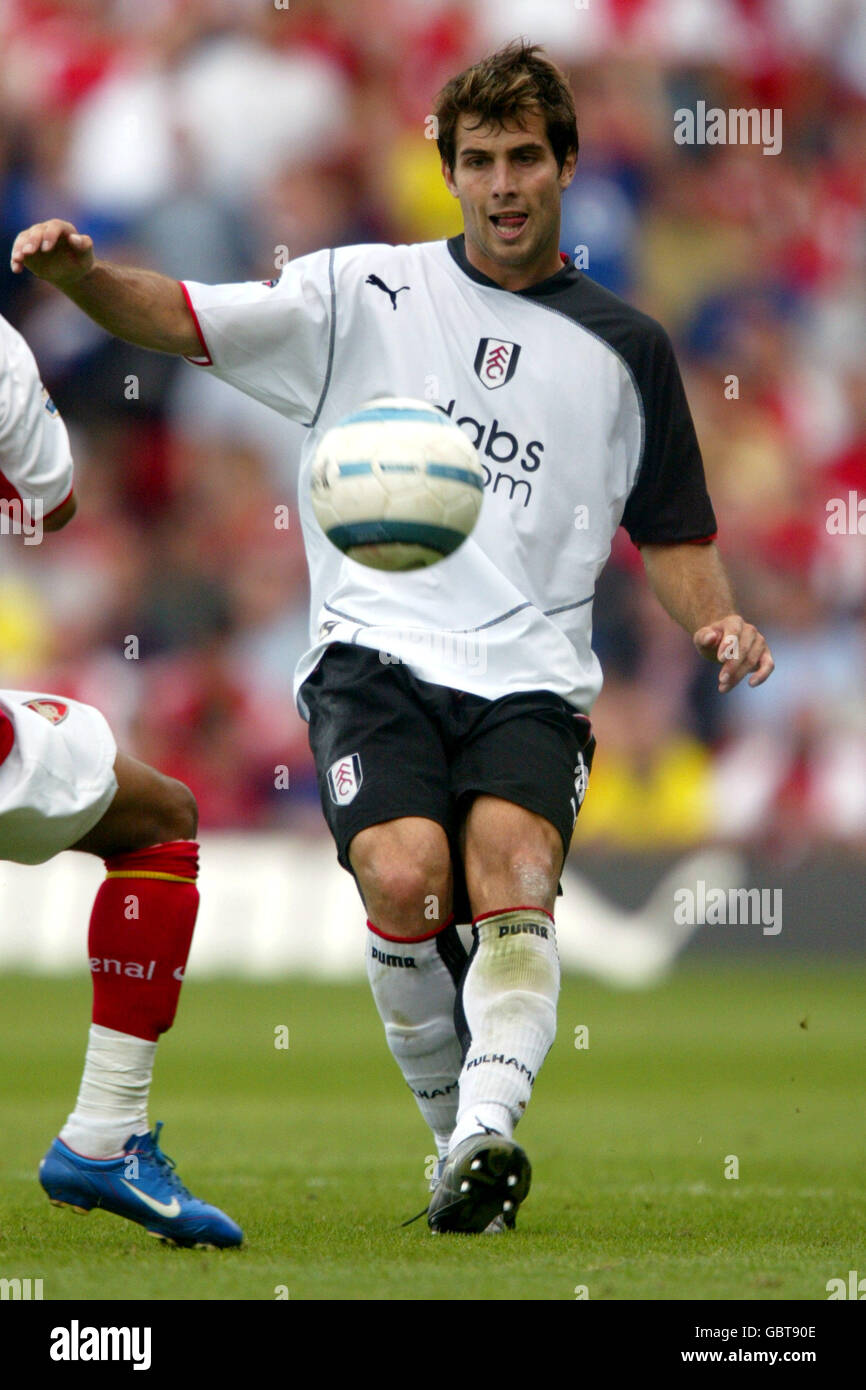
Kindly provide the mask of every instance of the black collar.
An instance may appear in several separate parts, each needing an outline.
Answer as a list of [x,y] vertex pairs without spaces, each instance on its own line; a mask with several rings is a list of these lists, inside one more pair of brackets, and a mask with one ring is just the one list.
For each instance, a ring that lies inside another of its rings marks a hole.
[[538,283],[518,291],[507,291],[495,281],[473,266],[467,257],[465,247],[465,234],[462,233],[447,240],[448,249],[453,259],[463,273],[478,284],[497,289],[505,293],[513,293],[532,298],[555,295],[574,284],[580,274],[570,257],[566,258],[560,270]]

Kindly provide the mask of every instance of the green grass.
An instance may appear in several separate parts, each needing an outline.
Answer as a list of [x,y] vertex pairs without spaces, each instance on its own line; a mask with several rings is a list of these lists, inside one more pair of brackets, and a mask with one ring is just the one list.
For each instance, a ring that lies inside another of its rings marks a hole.
[[[515,1234],[498,1238],[430,1237],[423,1220],[404,1230],[398,1224],[426,1204],[423,1164],[430,1138],[389,1056],[366,987],[289,982],[265,986],[224,981],[186,985],[178,1024],[161,1046],[150,1114],[165,1121],[164,1143],[192,1190],[228,1210],[246,1229],[245,1248],[219,1254],[165,1249],[139,1228],[99,1211],[84,1217],[50,1207],[34,1178],[37,1162],[75,1100],[88,1018],[89,982],[0,976],[0,1277],[43,1277],[45,1299],[272,1299],[282,1285],[293,1299],[574,1299],[576,1286],[587,1285],[590,1299],[825,1300],[827,1279],[866,1269],[866,1209],[862,1031],[866,1002],[864,970],[850,966],[776,969],[692,967],[650,994],[616,994],[578,979],[564,983],[559,1034],[520,1132],[534,1164],[534,1183]],[[274,1048],[274,1029],[284,1023],[291,1031],[288,1051]],[[573,1047],[575,1025],[589,1027],[589,1048]],[[739,1179],[723,1176],[728,1155],[739,1159]]]

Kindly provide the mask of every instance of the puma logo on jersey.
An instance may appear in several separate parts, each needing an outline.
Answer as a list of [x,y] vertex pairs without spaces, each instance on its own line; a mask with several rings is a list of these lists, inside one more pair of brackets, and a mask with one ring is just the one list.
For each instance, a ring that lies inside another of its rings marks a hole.
[[385,292],[390,298],[392,303],[392,307],[396,312],[397,307],[396,296],[403,290],[408,290],[412,287],[406,286],[402,286],[394,290],[390,289],[376,274],[370,274],[367,278],[366,283],[374,286]]

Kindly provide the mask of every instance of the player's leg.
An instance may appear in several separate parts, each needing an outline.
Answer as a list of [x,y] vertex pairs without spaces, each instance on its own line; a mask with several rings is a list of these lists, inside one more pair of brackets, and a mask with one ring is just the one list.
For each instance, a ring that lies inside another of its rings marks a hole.
[[454,1024],[455,991],[467,957],[452,918],[451,854],[443,824],[449,809],[447,762],[438,732],[416,699],[405,669],[380,660],[377,651],[335,643],[300,692],[310,712],[310,740],[319,775],[323,811],[337,845],[339,862],[354,874],[367,912],[366,967],[375,1003],[384,1024],[388,1045],[430,1128],[440,1157],[444,1156],[456,1116],[461,1050]]
[[118,788],[113,800],[96,825],[69,847],[104,858],[107,874],[94,900],[87,943],[93,982],[93,1011],[83,1074],[76,1104],[42,1165],[41,1180],[53,1202],[83,1210],[97,1204],[144,1225],[151,1233],[180,1244],[235,1245],[243,1238],[239,1227],[221,1211],[191,1196],[180,1184],[158,1146],[159,1125],[152,1134],[147,1105],[158,1039],[173,1023],[198,910],[197,806],[189,788],[119,751],[113,766]]
[[449,1155],[427,1216],[433,1230],[483,1231],[498,1218],[512,1224],[516,1209],[528,1193],[531,1176],[529,1160],[512,1138],[515,1126],[526,1109],[538,1072],[555,1036],[560,974],[552,912],[564,855],[560,832],[541,816],[496,797],[481,795],[473,801],[460,835],[467,885],[473,912],[473,950],[458,993],[458,1025],[465,1051],[460,1077],[458,1113],[449,1145]]
[[114,765],[117,788],[114,798],[95,826],[70,848],[106,858],[173,841],[194,841],[197,831],[198,817],[196,801],[190,789],[181,782],[118,750]]
[[556,697],[525,695],[467,708],[467,737],[453,775],[467,810],[459,837],[473,919],[474,948],[459,991],[458,1020],[464,1046],[458,1115],[441,1184],[431,1204],[429,1220],[433,1230],[483,1230],[499,1211],[510,1217],[529,1189],[530,1167],[525,1155],[512,1141],[514,1128],[526,1109],[539,1069],[554,1039],[560,976],[553,913],[559,879],[591,758],[588,721],[578,722]]
[[454,1022],[457,986],[467,958],[453,922],[450,846],[442,826],[429,819],[407,817],[370,826],[355,835],[349,846],[349,857],[367,909],[367,972],[376,1006],[384,1025],[387,1043],[432,1132],[439,1158],[444,1158],[457,1113],[458,1079],[463,1057]]
[[116,1157],[132,1135],[149,1131],[147,1106],[157,1041],[173,1022],[198,908],[197,807],[188,788],[119,751],[114,766],[118,792],[96,826],[69,847],[104,858],[107,874],[96,895],[90,917],[88,950],[93,986],[92,1024],[78,1102],[59,1135],[72,1150],[92,1158]]
[[461,988],[460,1014],[466,1052],[461,1077],[459,1113],[451,1147],[489,1126],[509,1137],[525,1111],[542,1062],[554,1040],[560,977],[553,912],[564,855],[561,833],[542,816],[488,794],[474,799],[464,824],[462,839],[468,889],[473,912],[474,943],[472,957]]
[[196,808],[192,794],[179,783],[120,753],[103,714],[89,705],[44,693],[2,690],[0,700],[0,858],[37,865],[72,847],[105,857],[109,875],[97,894],[91,919],[89,949],[94,985],[94,1013],[78,1105],[41,1164],[40,1179],[51,1200],[85,1210],[99,1205],[138,1222],[154,1233],[183,1244],[238,1245],[243,1233],[224,1214],[190,1196],[180,1184],[148,1126],[147,1105],[156,1041],[173,1020],[198,906]]

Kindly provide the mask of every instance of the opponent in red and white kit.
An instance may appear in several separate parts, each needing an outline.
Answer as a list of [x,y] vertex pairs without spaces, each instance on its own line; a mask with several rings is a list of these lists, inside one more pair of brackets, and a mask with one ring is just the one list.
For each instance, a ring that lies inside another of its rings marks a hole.
[[[83,1076],[76,1106],[40,1165],[40,1179],[52,1202],[84,1212],[99,1206],[143,1225],[152,1234],[177,1245],[217,1247],[241,1244],[243,1232],[223,1212],[189,1195],[158,1145],[160,1124],[150,1133],[147,1106],[157,1041],[174,1019],[198,909],[197,807],[192,793],[181,783],[118,751],[107,721],[96,708],[50,692],[0,689],[0,859],[37,865],[70,848],[104,857],[107,875],[93,903],[88,944],[93,984],[93,1013]],[[76,510],[72,459],[65,425],[41,383],[35,360],[21,336],[0,316],[0,504],[5,518],[24,532],[26,543],[66,524]]]

